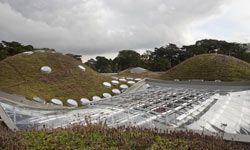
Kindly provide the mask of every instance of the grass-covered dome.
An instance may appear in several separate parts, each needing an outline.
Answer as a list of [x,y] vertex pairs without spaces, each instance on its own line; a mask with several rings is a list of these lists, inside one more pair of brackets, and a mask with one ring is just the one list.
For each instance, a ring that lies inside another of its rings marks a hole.
[[161,79],[179,79],[184,80],[195,79],[212,80],[233,81],[239,81],[250,80],[250,64],[239,59],[229,56],[217,54],[205,54],[201,55],[198,55],[186,60],[180,64],[169,70],[161,76]]
[[[100,95],[110,89],[105,88],[102,83],[111,80],[109,77],[102,76],[88,67],[84,65],[80,62],[69,56],[64,55],[59,53],[41,52],[34,52],[33,54],[29,55],[23,53],[8,58],[0,62],[0,90],[10,93],[18,94],[25,96],[30,99],[34,97],[40,97],[48,101],[53,98],[57,98],[64,101],[70,98],[74,99],[89,98],[95,95]],[[52,71],[45,73],[40,69],[44,66],[50,67]],[[82,66],[80,69],[79,65]]]

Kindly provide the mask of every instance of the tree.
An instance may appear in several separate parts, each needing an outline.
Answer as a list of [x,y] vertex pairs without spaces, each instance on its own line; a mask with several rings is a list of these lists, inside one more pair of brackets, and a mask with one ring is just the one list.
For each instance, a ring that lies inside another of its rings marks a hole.
[[1,48],[0,49],[0,61],[4,59],[8,56],[8,53],[5,49]]
[[8,53],[4,48],[3,44],[1,42],[0,44],[0,60],[2,60],[7,57]]
[[17,54],[20,53],[27,51],[33,51],[34,49],[32,45],[23,46],[23,45],[18,42],[12,41],[13,42],[2,41],[2,43],[0,43],[0,60],[2,60],[9,56],[12,56]]
[[0,43],[0,49],[3,49],[4,47],[2,43]]
[[186,49],[187,55],[189,57],[190,57],[194,55],[209,53],[216,53],[233,56],[238,58],[241,59],[246,51],[247,50],[247,46],[246,44],[234,43],[229,43],[225,41],[216,40],[210,39],[206,39],[198,41],[193,45],[185,46],[182,47],[185,49]]
[[168,45],[164,46],[166,47],[155,48],[155,51],[151,53],[150,60],[151,64],[150,67],[152,71],[163,71],[167,70],[172,67],[180,63],[181,62],[180,59],[181,53],[184,53],[174,44],[170,44]]
[[31,45],[28,45],[23,47],[26,51],[33,51],[34,49],[35,48]]
[[156,60],[153,60],[152,64],[151,65],[151,70],[154,71],[165,71],[169,69],[170,67],[171,69],[171,64],[169,60],[164,58],[160,58]]
[[152,54],[152,51],[148,50],[146,52],[141,55],[142,67],[150,70],[151,69],[150,66],[151,62],[150,58]]
[[131,50],[123,50],[119,52],[118,56],[114,59],[114,63],[118,65],[118,70],[121,71],[131,67],[135,67],[142,66],[142,62],[140,54],[135,51]]
[[86,62],[85,63],[85,64],[94,70],[97,71],[95,65],[96,67],[96,60],[92,59],[91,59]]
[[97,71],[103,73],[109,73],[113,72],[112,69],[112,60],[110,60],[104,57],[98,56],[96,58],[96,62],[95,66]]

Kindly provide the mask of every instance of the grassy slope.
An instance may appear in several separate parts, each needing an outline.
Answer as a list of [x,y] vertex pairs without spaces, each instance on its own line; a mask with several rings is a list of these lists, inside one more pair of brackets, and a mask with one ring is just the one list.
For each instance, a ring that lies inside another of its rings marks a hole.
[[173,68],[169,70],[165,74],[161,76],[161,79],[181,79],[183,80],[192,79],[217,80],[228,81],[237,81],[250,80],[250,64],[248,63],[233,57],[217,54],[205,54],[201,55],[198,55],[191,58],[187,60]]
[[103,127],[98,125],[94,126],[89,126],[84,127],[80,126],[76,126],[72,128],[64,129],[57,129],[46,131],[29,131],[13,132],[0,129],[0,149],[68,149],[122,149],[126,150],[131,149],[172,149],[185,150],[194,149],[229,150],[244,149],[243,146],[236,143],[228,143],[220,139],[213,137],[208,136],[200,135],[190,132],[175,132],[158,134],[158,133],[152,131],[133,128],[125,128],[111,129]]
[[[90,97],[96,95],[101,95],[104,91],[107,92],[107,90],[102,86],[102,82],[107,80],[109,82],[110,78],[101,76],[86,66],[86,72],[84,72],[78,68],[78,65],[82,63],[68,56],[63,55],[58,53],[41,53],[37,52],[31,55],[19,54],[8,58],[0,62],[0,90],[6,91],[6,92],[18,94],[26,96],[27,98],[31,98],[35,96],[38,96],[47,100],[54,98],[59,98],[64,100],[69,98],[78,99],[85,97]],[[48,66],[52,67],[52,73],[47,75],[40,72],[40,68],[43,66]]]

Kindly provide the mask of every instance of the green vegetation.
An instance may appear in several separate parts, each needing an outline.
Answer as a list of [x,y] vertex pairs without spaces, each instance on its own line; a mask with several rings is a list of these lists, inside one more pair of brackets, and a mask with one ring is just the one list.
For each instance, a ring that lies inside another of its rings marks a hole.
[[117,57],[113,59],[108,59],[104,57],[96,57],[96,60],[90,59],[86,64],[91,67],[95,70],[99,72],[106,73],[119,72],[131,67],[140,67],[145,68],[149,70],[157,72],[166,71],[170,69],[179,64],[187,59],[192,57],[196,55],[204,54],[215,53],[232,56],[250,63],[250,53],[248,50],[249,48],[247,44],[235,43],[231,43],[224,41],[208,39],[197,41],[194,45],[190,45],[181,47],[181,48],[174,44],[170,44],[154,49],[154,51],[147,51],[142,55],[132,50],[124,50],[120,51]]
[[0,43],[0,61],[8,57],[8,56],[12,56],[17,54],[20,53],[27,51],[32,51],[34,50],[33,46],[29,45],[25,46],[17,42],[10,42],[2,41],[2,43]]
[[[18,94],[25,96],[30,99],[37,96],[46,100],[50,100],[52,98],[58,98],[62,100],[65,100],[69,98],[78,99],[85,97],[89,98],[95,95],[100,95],[104,92],[110,92],[105,89],[102,84],[105,81],[109,81],[112,79],[100,75],[85,65],[87,71],[85,72],[78,68],[78,65],[83,65],[82,63],[71,57],[57,53],[43,52],[35,52],[30,55],[20,54],[10,57],[0,62],[0,90],[10,93]],[[40,68],[43,66],[49,66],[52,68],[52,72],[48,74],[41,73]]]
[[92,59],[88,60],[85,64],[97,71],[103,73],[109,73],[121,71],[126,69],[132,67],[142,66],[143,62],[141,59],[141,58],[140,54],[132,50],[123,50],[119,52],[118,56],[114,59],[108,59],[104,57],[98,56],[97,55],[96,60]]
[[179,79],[183,80],[194,79],[215,80],[230,81],[239,81],[250,80],[250,64],[239,59],[229,56],[217,54],[205,54],[201,55],[198,55],[191,58],[187,60],[173,68],[167,71],[165,74],[161,75],[161,79]]
[[87,126],[76,126],[71,128],[65,129],[44,130],[40,131],[27,131],[13,132],[1,129],[0,130],[0,149],[40,149],[38,150],[47,149],[113,149],[125,149],[123,150],[132,149],[150,149],[155,150],[160,149],[173,150],[171,149],[186,150],[192,149],[217,150],[235,150],[244,149],[243,145],[233,142],[226,142],[221,139],[213,137],[202,135],[196,134],[192,132],[181,132],[159,133],[150,130],[133,128],[124,128],[112,129],[108,128],[98,125],[91,125]]

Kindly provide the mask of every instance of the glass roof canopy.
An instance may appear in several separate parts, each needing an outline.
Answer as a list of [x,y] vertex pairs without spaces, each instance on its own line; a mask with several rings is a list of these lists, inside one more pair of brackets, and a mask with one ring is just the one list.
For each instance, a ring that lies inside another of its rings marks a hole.
[[205,130],[215,132],[223,132],[239,134],[250,134],[250,86],[233,86],[213,85],[191,84],[187,86],[187,84],[161,83],[150,81],[151,82],[146,82],[135,90],[110,98],[95,102],[84,108],[71,109],[56,111],[52,110],[30,109],[32,108],[14,106],[4,103],[0,103],[6,112],[19,129],[36,128],[40,129],[45,127],[48,128],[67,127],[73,124],[85,124],[88,122],[96,123],[101,122],[105,122],[109,127],[126,126],[132,126],[149,128],[166,129],[170,127],[178,127],[199,130]]

